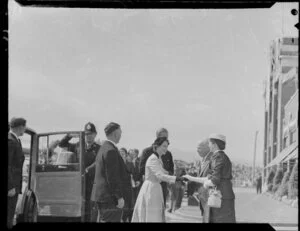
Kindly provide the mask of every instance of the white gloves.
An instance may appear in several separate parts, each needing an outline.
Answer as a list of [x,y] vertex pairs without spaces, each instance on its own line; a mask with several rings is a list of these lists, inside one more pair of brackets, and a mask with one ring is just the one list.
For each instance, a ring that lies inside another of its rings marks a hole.
[[212,183],[212,181],[207,179],[207,180],[204,181],[204,188],[212,187],[216,186]]
[[209,179],[206,177],[195,177],[188,175],[184,175],[181,177],[188,179],[190,181],[196,182],[199,183],[203,183],[207,180]]

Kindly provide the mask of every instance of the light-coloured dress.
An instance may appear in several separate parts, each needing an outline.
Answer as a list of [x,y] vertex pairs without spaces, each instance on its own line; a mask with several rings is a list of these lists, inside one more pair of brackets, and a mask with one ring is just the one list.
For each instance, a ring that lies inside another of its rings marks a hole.
[[165,222],[165,212],[163,194],[162,188],[160,183],[163,181],[170,183],[175,183],[176,176],[170,176],[163,168],[162,161],[155,155],[157,154],[152,154],[148,159],[146,163],[145,170],[145,180],[141,188],[135,204],[134,210],[132,218],[132,222]]

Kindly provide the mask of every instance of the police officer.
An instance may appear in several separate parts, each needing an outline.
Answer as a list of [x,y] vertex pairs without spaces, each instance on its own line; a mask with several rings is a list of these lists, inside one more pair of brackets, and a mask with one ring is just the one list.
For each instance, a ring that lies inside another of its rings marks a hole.
[[[85,136],[85,152],[83,156],[85,168],[85,222],[97,222],[97,210],[96,203],[91,201],[91,193],[93,185],[95,170],[95,164],[94,164],[97,153],[100,148],[99,144],[95,143],[95,139],[97,135],[96,127],[93,123],[89,122],[84,126]],[[59,147],[63,148],[67,148],[69,150],[73,152],[78,153],[79,147],[79,142],[74,144],[68,142],[73,138],[73,134],[68,134],[59,142]]]

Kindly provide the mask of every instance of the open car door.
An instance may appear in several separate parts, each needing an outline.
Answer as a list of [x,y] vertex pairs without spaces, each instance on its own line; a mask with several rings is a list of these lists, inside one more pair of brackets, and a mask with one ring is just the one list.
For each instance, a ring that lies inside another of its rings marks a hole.
[[[37,203],[37,208],[39,220],[44,217],[53,218],[78,218],[79,221],[83,221],[84,215],[84,173],[83,162],[84,136],[83,132],[77,132],[61,132],[37,134],[33,148],[31,175],[31,179],[30,186],[35,195]],[[72,134],[72,139],[68,140],[63,148],[60,142],[67,134]]]

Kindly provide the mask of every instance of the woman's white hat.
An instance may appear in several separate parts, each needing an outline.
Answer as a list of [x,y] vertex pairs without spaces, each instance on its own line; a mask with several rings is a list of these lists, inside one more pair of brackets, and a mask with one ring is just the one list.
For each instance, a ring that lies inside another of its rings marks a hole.
[[211,139],[217,139],[222,141],[226,143],[226,137],[224,135],[220,134],[214,134],[216,133],[212,134],[208,137]]

